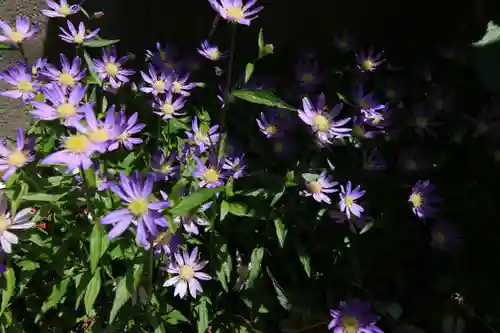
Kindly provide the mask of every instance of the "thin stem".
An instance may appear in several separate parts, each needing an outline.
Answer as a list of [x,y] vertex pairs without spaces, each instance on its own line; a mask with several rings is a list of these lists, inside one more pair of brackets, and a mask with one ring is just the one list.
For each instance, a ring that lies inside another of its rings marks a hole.
[[217,15],[216,16],[212,22],[211,29],[208,36],[207,40],[210,41],[214,34],[219,21],[220,21],[220,17],[221,16]]
[[154,248],[152,247],[149,252],[149,256],[148,273],[148,294],[151,298],[152,295],[153,283],[153,276],[154,256]]
[[18,46],[18,49],[23,60],[27,65],[28,63],[28,59],[25,53],[24,46],[23,47],[22,43],[20,43],[16,46]]

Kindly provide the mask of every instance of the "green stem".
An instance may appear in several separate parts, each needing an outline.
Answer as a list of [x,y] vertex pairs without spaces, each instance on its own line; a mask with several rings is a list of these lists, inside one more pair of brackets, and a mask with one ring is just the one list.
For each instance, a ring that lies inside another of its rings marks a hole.
[[154,256],[154,248],[152,247],[149,252],[149,256],[148,273],[148,294],[151,298],[152,297],[153,285],[153,276]]
[[219,21],[220,21],[220,17],[221,16],[217,15],[212,22],[211,29],[208,36],[207,40],[209,40],[210,41],[215,31]]
[[28,59],[25,53],[24,46],[23,47],[22,43],[20,43],[16,46],[18,46],[18,49],[22,58],[26,65],[28,64]]

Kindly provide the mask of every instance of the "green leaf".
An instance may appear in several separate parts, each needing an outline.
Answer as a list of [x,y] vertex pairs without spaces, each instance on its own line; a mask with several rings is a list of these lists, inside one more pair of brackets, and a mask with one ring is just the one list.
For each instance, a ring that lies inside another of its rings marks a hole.
[[270,268],[266,268],[267,273],[271,280],[277,296],[278,301],[282,307],[286,310],[290,310],[291,308],[291,304],[290,304],[288,299],[285,294],[283,289],[279,284],[269,269]]
[[55,203],[59,201],[65,196],[66,196],[66,193],[62,194],[56,194],[36,193],[31,193],[33,194],[28,194],[24,196],[23,196],[22,200],[25,201],[29,201],[46,202]]
[[[228,213],[233,215],[242,217],[243,216],[252,216],[256,213],[253,211],[248,209],[248,208],[245,204],[241,203],[236,203],[226,202],[226,206],[227,210]],[[222,211],[222,206],[221,209]]]
[[253,73],[254,69],[254,64],[252,63],[247,63],[245,70],[245,74],[244,83],[247,83],[250,79]]
[[94,304],[100,291],[101,287],[101,269],[102,268],[98,267],[95,272],[86,289],[84,299],[85,310],[87,314],[91,313],[94,307]]
[[117,39],[112,40],[102,39],[96,39],[94,40],[90,40],[83,42],[83,46],[89,47],[92,48],[99,48],[109,46],[117,43],[121,40]]
[[[94,83],[95,81],[97,85],[101,85],[102,82],[101,81],[99,76],[93,69],[93,65],[92,60],[90,56],[87,52],[88,51],[84,51],[84,57],[88,71],[93,80]],[[89,83],[90,85],[90,82],[86,82]]]
[[229,203],[227,201],[223,200],[221,203],[220,210],[220,221],[223,221],[228,214],[229,212]]
[[299,248],[298,254],[300,262],[301,262],[308,277],[312,277],[311,276],[310,257],[303,249]]
[[297,110],[291,106],[287,104],[283,101],[270,92],[262,90],[240,89],[241,90],[236,90],[232,92],[233,96],[244,100],[254,104],[266,105],[266,106],[279,108],[291,110]]
[[133,272],[129,272],[118,284],[116,291],[115,296],[110,314],[109,322],[112,323],[115,319],[118,312],[125,304],[131,297],[133,292],[137,287],[140,281],[144,267],[143,264],[135,264]]
[[497,42],[500,41],[500,27],[496,25],[493,21],[489,21],[487,25],[486,31],[484,35],[479,41],[472,43],[472,46],[477,47],[483,47]]
[[262,262],[264,254],[264,248],[260,247],[256,247],[252,252],[251,257],[251,266],[248,277],[246,283],[246,287],[247,289],[252,287],[255,281],[258,277],[261,270]]
[[12,267],[9,267],[3,274],[5,278],[5,286],[2,290],[2,301],[0,311],[0,317],[2,316],[8,305],[10,300],[12,297],[14,293],[16,281],[15,273]]
[[265,46],[265,43],[263,34],[263,30],[262,27],[259,31],[258,37],[258,41],[259,57],[261,56],[261,50],[263,50]]
[[208,308],[207,305],[208,301],[207,297],[202,297],[199,303],[195,306],[195,310],[197,319],[197,332],[200,333],[205,333],[207,330],[209,326],[208,312]]
[[106,233],[103,226],[97,221],[94,225],[90,238],[90,260],[91,272],[94,273],[98,265],[99,261],[102,256],[106,251],[109,245],[109,241]]
[[57,284],[52,287],[52,291],[48,298],[43,304],[41,310],[42,314],[53,308],[57,306],[61,301],[65,295],[70,281],[72,280],[69,277],[62,280]]
[[280,247],[284,247],[285,238],[286,238],[287,231],[284,224],[281,219],[277,218],[274,221],[276,233]]
[[170,324],[172,325],[176,325],[180,322],[188,322],[189,320],[178,310],[173,310],[169,312],[168,312],[166,321]]
[[17,48],[17,47],[11,44],[4,43],[0,43],[0,49],[3,50],[16,50]]
[[178,205],[172,208],[169,212],[174,216],[180,216],[185,215],[209,200],[217,193],[223,189],[221,188],[203,188],[183,198]]
[[88,168],[82,172],[87,186],[90,188],[96,188],[96,179],[95,172],[94,168],[90,167],[92,168]]

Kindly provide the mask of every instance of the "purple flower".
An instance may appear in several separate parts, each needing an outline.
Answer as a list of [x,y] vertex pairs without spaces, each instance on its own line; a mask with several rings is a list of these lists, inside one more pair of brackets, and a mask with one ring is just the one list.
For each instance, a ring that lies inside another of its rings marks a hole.
[[360,138],[367,138],[369,139],[374,137],[379,133],[376,131],[368,129],[366,125],[365,117],[359,116],[354,116],[353,119],[352,135],[355,137]]
[[317,85],[321,83],[323,78],[319,71],[318,67],[318,63],[316,59],[308,57],[302,57],[296,64],[294,69],[295,71],[295,76],[301,87],[307,90],[314,89]]
[[387,166],[383,158],[377,149],[375,148],[368,152],[369,151],[364,151],[363,154],[363,168],[368,171],[378,171],[385,170]]
[[333,107],[330,112],[326,111],[325,98],[324,94],[320,94],[314,107],[307,97],[303,97],[303,110],[298,109],[298,115],[302,121],[311,127],[320,145],[330,144],[332,139],[350,136],[351,128],[342,127],[351,119],[349,118],[345,118],[335,121],[335,119],[339,114],[343,106],[342,102]]
[[208,132],[206,132],[199,126],[198,122],[198,118],[195,116],[192,121],[192,131],[187,131],[186,134],[189,140],[192,140],[199,148],[201,153],[212,147],[216,146],[219,139],[219,135],[217,132],[219,126],[215,125],[209,128]]
[[349,180],[345,188],[342,184],[341,187],[339,206],[340,210],[346,214],[349,219],[351,218],[351,214],[359,218],[364,211],[363,207],[355,202],[356,200],[360,198],[366,193],[363,189],[361,192],[359,184],[353,191],[352,188],[352,184]]
[[385,60],[383,57],[383,52],[375,53],[374,49],[370,48],[367,52],[360,52],[356,54],[356,58],[358,63],[358,67],[361,71],[366,72],[372,72],[376,70],[378,66],[382,64]]
[[282,137],[284,133],[285,128],[284,124],[283,119],[278,116],[277,112],[272,112],[275,110],[271,110],[268,112],[268,116],[267,118],[264,112],[260,112],[260,119],[256,119],[259,129],[267,138],[273,138]]
[[118,135],[118,127],[116,123],[115,110],[115,106],[111,106],[107,112],[104,121],[97,118],[93,109],[89,108],[85,110],[85,119],[86,125],[79,123],[72,124],[78,131],[86,135],[92,144],[96,147],[99,152],[104,153],[115,139]]
[[210,224],[207,219],[199,216],[211,207],[212,202],[208,202],[201,205],[200,207],[195,213],[187,215],[174,217],[174,223],[180,223],[185,231],[190,234],[199,235],[200,231],[198,227],[204,227]]
[[354,47],[354,40],[351,35],[350,35],[346,32],[345,32],[341,35],[335,35],[333,36],[334,40],[333,42],[335,47],[342,51],[343,52],[347,52],[351,51]]
[[390,125],[390,120],[391,120],[390,116],[392,112],[385,107],[387,106],[384,106],[378,110],[370,109],[362,111],[362,118],[364,122],[379,130],[380,133],[386,133],[384,129]]
[[128,76],[134,75],[135,71],[133,70],[123,68],[123,66],[128,59],[128,57],[124,56],[118,59],[117,60],[116,49],[115,47],[111,47],[108,53],[104,48],[102,51],[102,59],[98,60],[93,60],[93,65],[94,69],[98,74],[101,80],[108,82],[112,88],[118,88],[122,85],[120,84],[129,82]]
[[197,86],[195,83],[188,83],[189,76],[189,72],[181,76],[172,73],[171,76],[173,76],[169,79],[172,80],[172,92],[175,94],[179,94],[183,96],[190,96],[190,90],[191,90]]
[[15,19],[16,21],[15,28],[11,28],[6,22],[0,20],[0,30],[1,28],[0,37],[0,43],[5,43],[13,45],[17,45],[22,43],[26,39],[31,39],[38,30],[39,27],[37,23],[31,29],[31,23],[29,18],[20,16]]
[[172,89],[172,76],[168,76],[163,72],[158,72],[154,65],[149,64],[148,69],[148,73],[146,73],[141,71],[140,73],[146,85],[140,89],[142,91],[146,93],[155,95],[162,94],[171,89]]
[[200,261],[197,248],[194,248],[192,252],[182,251],[182,255],[180,252],[174,254],[174,259],[165,270],[171,274],[175,274],[176,276],[170,278],[162,285],[165,287],[175,286],[174,296],[179,296],[180,298],[184,298],[189,290],[190,295],[195,299],[199,293],[203,292],[202,287],[198,280],[211,280],[211,277],[207,273],[200,272],[208,263],[208,261]]
[[154,181],[154,177],[150,175],[144,180],[140,173],[136,171],[129,177],[122,173],[120,175],[120,184],[110,183],[109,187],[114,194],[121,198],[126,207],[112,212],[108,214],[101,219],[101,224],[112,224],[114,225],[108,234],[108,238],[111,239],[121,235],[132,223],[136,225],[137,229],[137,239],[147,250],[150,246],[150,239],[156,237],[159,232],[158,227],[168,228],[168,222],[160,211],[169,206],[170,202],[166,200],[158,201],[151,201],[151,197]]
[[174,165],[177,160],[177,154],[174,150],[167,158],[167,156],[164,151],[159,150],[152,155],[151,165],[152,173],[155,177],[156,181],[164,180],[168,180],[172,178],[176,178],[179,176],[180,166]]
[[145,128],[145,124],[141,123],[137,124],[138,118],[138,114],[136,111],[128,120],[124,110],[120,110],[115,120],[116,127],[115,128],[117,136],[113,142],[109,145],[108,150],[111,151],[118,149],[119,146],[122,145],[128,150],[132,150],[134,145],[141,144],[144,140],[140,138],[132,137],[140,132]]
[[98,33],[100,29],[97,29],[89,33],[86,32],[86,28],[83,22],[80,22],[78,28],[78,32],[75,27],[71,21],[67,21],[67,26],[69,30],[63,29],[65,28],[60,27],[62,34],[58,35],[62,40],[68,43],[78,44],[82,44],[86,41],[93,39]]
[[0,78],[12,86],[11,90],[5,91],[0,92],[0,95],[10,98],[17,99],[21,98],[26,102],[34,98],[36,93],[39,88],[39,82],[33,79],[32,74],[32,69],[23,63],[19,62],[18,61],[17,66],[12,66],[8,68],[6,72],[0,73]]
[[0,244],[1,250],[7,253],[12,253],[12,245],[18,244],[19,241],[17,236],[12,232],[13,230],[28,229],[34,227],[35,223],[31,221],[31,208],[25,208],[17,212],[14,218],[9,211],[7,197],[2,193],[0,193]]
[[413,213],[420,219],[424,219],[433,216],[438,209],[433,205],[441,200],[434,194],[435,186],[431,184],[428,180],[424,181],[420,180],[412,187],[412,191],[410,195],[408,200],[411,204]]
[[176,233],[172,234],[167,231],[163,231],[158,234],[155,239],[153,243],[153,247],[155,248],[155,254],[160,255],[163,253],[169,256],[173,256],[173,254],[179,251],[179,248],[182,243],[182,238],[180,234]]
[[244,174],[246,166],[244,162],[244,158],[245,154],[235,155],[237,154],[231,154],[231,156],[226,157],[224,163],[222,167],[223,169],[228,171],[234,179],[236,179],[241,178]]
[[374,97],[374,93],[369,93],[365,95],[364,88],[362,84],[356,86],[353,92],[352,97],[356,105],[360,108],[362,112],[371,112],[386,108],[384,104],[380,104],[376,101]]
[[208,166],[199,158],[195,156],[192,158],[196,161],[196,166],[192,173],[192,175],[200,180],[199,185],[201,187],[213,188],[224,185],[224,181],[228,176],[227,172],[223,171],[224,160],[222,157],[218,162],[214,153],[210,153],[208,160]]
[[191,158],[195,156],[199,156],[201,153],[200,148],[197,144],[188,142],[189,141],[185,141],[181,146],[181,154],[178,159],[182,162],[186,162]]
[[450,250],[459,243],[461,238],[459,233],[455,226],[449,223],[442,221],[440,221],[433,225],[431,232],[431,246],[437,249],[446,250],[444,251]]
[[32,65],[32,75],[38,78],[39,74],[40,76],[40,71],[44,70],[46,67],[48,63],[48,60],[45,58],[39,58],[35,60],[35,64]]
[[41,10],[42,14],[48,17],[66,17],[77,13],[80,12],[80,7],[76,5],[69,5],[67,1],[68,0],[60,0],[59,4],[53,1],[49,0],[46,0],[47,4],[50,8],[51,9],[45,9]]
[[61,86],[58,83],[44,86],[42,89],[46,98],[51,103],[49,104],[37,101],[32,101],[31,103],[34,108],[30,112],[36,120],[37,119],[49,121],[59,119],[67,126],[69,126],[80,121],[86,111],[92,111],[92,103],[82,103],[85,96],[86,88],[80,84],[76,84],[67,97],[68,89],[69,88]]
[[217,46],[216,45],[212,45],[206,40],[202,42],[201,47],[200,49],[197,49],[199,54],[200,54],[206,58],[213,61],[217,61],[227,56],[226,52],[221,52]]
[[173,45],[165,45],[163,48],[160,43],[156,43],[157,52],[153,52],[149,50],[146,51],[147,58],[158,68],[160,68],[167,73],[171,73],[172,71],[176,70],[178,66],[177,61],[178,52],[177,48]]
[[81,69],[81,57],[75,57],[70,64],[68,58],[64,54],[60,54],[60,61],[62,66],[62,70],[58,70],[56,67],[51,64],[47,64],[44,70],[40,71],[40,74],[44,76],[53,81],[55,81],[64,86],[69,86],[71,87],[78,83],[85,78],[86,69]]
[[221,17],[231,22],[245,25],[249,26],[251,21],[256,18],[258,13],[265,7],[261,6],[258,6],[252,9],[251,8],[256,4],[257,0],[250,0],[244,5],[242,0],[208,0],[214,10],[218,12]]
[[187,101],[186,101],[184,96],[180,95],[174,99],[172,91],[168,91],[165,95],[161,97],[156,95],[152,106],[156,111],[152,111],[161,117],[165,120],[171,119],[175,117],[180,117],[185,115],[185,112],[180,112],[184,107]]
[[328,330],[333,330],[332,333],[383,333],[383,331],[374,324],[379,320],[379,317],[370,312],[371,305],[369,302],[365,302],[355,299],[341,304],[338,310],[330,310],[330,314],[332,319],[328,326]]
[[301,194],[307,197],[312,196],[314,200],[320,203],[323,202],[330,204],[331,200],[327,194],[333,193],[339,191],[333,187],[338,186],[338,182],[333,181],[331,177],[327,175],[326,170],[323,170],[317,178],[317,179],[306,182],[306,189],[300,192]]
[[91,155],[98,150],[98,147],[90,141],[86,135],[81,133],[73,134],[63,139],[63,149],[53,153],[46,157],[41,163],[43,165],[66,165],[70,171],[74,171],[76,169],[81,167],[84,171],[92,166]]
[[34,156],[32,151],[34,146],[34,140],[31,138],[25,141],[24,131],[20,128],[17,131],[16,146],[10,149],[4,144],[5,143],[0,142],[0,172],[3,173],[2,180],[7,180],[17,169],[21,168],[26,164],[34,161]]

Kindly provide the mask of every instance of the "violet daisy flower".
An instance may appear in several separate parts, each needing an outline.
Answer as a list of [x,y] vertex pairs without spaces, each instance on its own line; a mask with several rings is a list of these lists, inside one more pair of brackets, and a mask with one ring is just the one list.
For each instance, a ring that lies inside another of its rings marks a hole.
[[308,57],[303,58],[299,59],[294,68],[296,80],[297,80],[302,88],[309,90],[314,89],[317,85],[321,83],[322,79],[318,67],[318,63],[316,59]]
[[382,64],[385,60],[383,56],[383,52],[375,53],[374,49],[370,48],[367,52],[360,52],[356,54],[356,58],[358,63],[358,67],[361,71],[366,72],[372,72],[376,70],[378,66]]
[[152,173],[155,177],[155,180],[158,181],[162,180],[166,181],[173,178],[177,178],[179,176],[180,166],[178,165],[174,165],[177,160],[177,152],[173,151],[168,157],[165,152],[160,150],[152,155],[151,164]]
[[189,72],[181,76],[172,73],[171,76],[173,76],[169,79],[172,80],[172,92],[175,94],[179,94],[184,96],[188,96],[191,95],[190,90],[194,89],[197,85],[194,83],[188,83],[189,76]]
[[459,233],[455,226],[449,223],[442,221],[440,221],[433,225],[431,232],[431,246],[437,249],[445,250],[450,250],[459,243],[461,238]]
[[9,211],[7,198],[4,193],[0,192],[0,245],[2,250],[7,253],[12,253],[12,245],[18,244],[19,240],[18,237],[11,231],[16,230],[28,229],[35,226],[35,223],[31,221],[31,208],[25,208],[17,212],[14,218]]
[[203,128],[199,125],[197,116],[194,116],[192,122],[192,131],[186,131],[186,134],[189,140],[192,140],[199,148],[201,153],[212,147],[215,147],[219,139],[219,134],[217,131],[219,127],[218,125],[213,125],[215,126],[210,127],[208,131],[203,130]]
[[177,275],[165,281],[163,286],[166,287],[175,286],[174,295],[184,299],[188,291],[193,298],[196,298],[199,293],[203,292],[202,287],[198,280],[209,280],[213,279],[206,273],[200,272],[208,263],[208,261],[200,261],[197,248],[194,248],[192,252],[182,251],[182,254],[178,252],[174,254],[175,260],[169,264],[169,266],[165,269],[168,273]]
[[0,37],[0,43],[5,43],[13,45],[18,45],[22,43],[26,39],[31,39],[38,30],[39,26],[38,24],[33,25],[33,28],[31,28],[31,21],[26,17],[18,16],[16,20],[15,28],[10,27],[6,22],[0,20],[0,30],[1,28]]
[[146,93],[155,95],[162,94],[171,89],[172,89],[172,76],[168,75],[168,77],[164,72],[160,72],[151,64],[149,64],[148,69],[148,73],[143,72],[141,71],[140,73],[146,85],[140,88],[140,90]]
[[384,104],[380,104],[375,100],[374,93],[369,93],[365,95],[364,88],[362,84],[358,84],[353,91],[352,96],[353,100],[358,107],[363,111],[375,111],[386,108]]
[[163,69],[166,73],[170,73],[174,71],[178,68],[177,59],[178,55],[178,51],[176,46],[167,44],[163,48],[160,43],[156,44],[157,51],[153,52],[149,50],[146,51],[147,60],[149,60],[158,68]]
[[259,6],[250,9],[255,5],[258,0],[250,0],[244,5],[242,0],[208,0],[214,10],[218,12],[220,16],[228,21],[245,25],[249,26],[251,21],[256,18],[258,13],[265,7]]
[[228,174],[223,168],[224,162],[224,158],[220,158],[219,162],[216,159],[215,153],[211,153],[209,156],[207,165],[199,158],[195,156],[193,158],[196,164],[195,168],[192,173],[192,175],[200,180],[199,187],[213,188],[224,185],[224,181],[228,178]]
[[57,82],[62,85],[71,87],[78,83],[85,78],[86,69],[81,69],[81,58],[77,56],[70,63],[68,59],[64,54],[60,54],[60,61],[62,66],[62,70],[58,70],[56,67],[51,64],[47,64],[44,70],[40,71],[40,74],[44,76],[53,81]]
[[83,117],[86,110],[92,110],[92,103],[82,103],[85,96],[86,87],[77,83],[68,95],[68,88],[55,84],[43,86],[42,90],[46,98],[50,103],[35,101],[30,102],[35,109],[29,111],[35,119],[37,119],[49,121],[58,119],[62,121],[64,125],[69,126],[80,121]]
[[185,112],[179,111],[183,109],[186,103],[185,97],[179,94],[174,100],[174,96],[171,91],[167,91],[167,92],[163,97],[156,96],[152,105],[155,110],[158,110],[152,112],[158,115],[165,120],[171,119],[175,117],[180,117],[185,115]]
[[351,128],[342,127],[351,119],[349,118],[345,118],[335,121],[335,119],[339,114],[343,106],[342,102],[333,107],[330,111],[325,111],[325,95],[321,93],[317,99],[316,106],[313,106],[309,99],[306,97],[303,98],[303,110],[298,109],[298,115],[303,122],[310,126],[317,139],[319,144],[323,145],[331,142],[332,139],[350,136]]
[[260,112],[260,119],[256,119],[256,121],[260,131],[268,138],[273,138],[282,137],[284,133],[285,128],[284,123],[280,117],[278,116],[277,112],[272,112],[268,112],[268,117],[267,118],[264,112]]
[[79,22],[78,31],[71,21],[67,21],[68,30],[64,29],[65,28],[60,27],[62,34],[58,35],[62,40],[68,43],[77,44],[81,44],[89,40],[93,39],[98,33],[100,29],[97,29],[89,33],[86,32],[86,28],[83,22]]
[[197,144],[188,142],[189,141],[185,141],[181,146],[181,155],[178,157],[179,161],[183,162],[184,163],[195,156],[199,156],[201,154],[201,150],[199,146]]
[[351,181],[348,181],[346,187],[340,185],[341,188],[339,206],[340,210],[346,214],[349,219],[351,218],[351,214],[359,218],[364,211],[363,207],[355,202],[356,200],[360,198],[365,194],[365,190],[360,190],[359,184],[356,188],[352,189],[352,185]]
[[235,155],[237,154],[231,154],[231,156],[226,157],[224,163],[222,167],[223,169],[228,171],[234,179],[236,179],[241,178],[244,174],[246,166],[244,162],[244,160],[245,154]]
[[434,206],[441,199],[434,194],[435,186],[427,180],[423,181],[419,179],[412,188],[412,191],[410,195],[408,200],[411,204],[413,213],[420,219],[424,219],[433,216],[438,209]]
[[363,168],[368,171],[378,171],[385,170],[387,166],[383,158],[379,152],[376,148],[375,148],[370,151],[364,151],[363,154]]
[[135,71],[133,70],[123,68],[123,66],[128,59],[128,56],[124,56],[118,59],[117,56],[115,47],[110,47],[109,52],[104,49],[102,51],[102,59],[93,60],[93,65],[94,69],[98,74],[101,80],[109,82],[112,88],[118,88],[122,85],[120,84],[129,82],[128,76],[134,75]]
[[25,102],[30,100],[34,98],[36,93],[39,88],[39,82],[33,79],[32,74],[31,68],[22,62],[18,62],[16,66],[10,66],[6,72],[0,73],[0,78],[12,86],[10,90],[0,92],[0,95],[10,98],[17,99],[21,98]]
[[301,194],[307,197],[312,196],[314,200],[320,203],[323,202],[330,204],[331,200],[328,194],[333,193],[339,191],[334,187],[338,185],[338,182],[333,181],[331,177],[327,175],[326,170],[323,170],[317,178],[317,179],[311,181],[307,181],[306,185],[306,189],[301,191]]
[[162,253],[168,256],[173,256],[173,254],[179,251],[179,248],[182,243],[182,236],[178,233],[172,234],[167,231],[162,231],[156,236],[154,241],[153,246],[155,250],[155,255],[160,256]]
[[54,2],[56,1],[46,0],[47,4],[50,8],[51,9],[45,9],[41,10],[42,14],[48,17],[66,17],[77,13],[80,12],[80,7],[76,5],[69,5],[67,1],[68,0],[62,0],[58,3]]
[[125,110],[121,110],[116,117],[116,133],[117,135],[114,141],[109,145],[108,150],[111,151],[118,149],[119,146],[122,145],[128,150],[132,150],[134,145],[141,144],[143,141],[143,139],[131,136],[138,134],[145,128],[145,124],[137,123],[138,119],[138,113],[136,112],[129,117],[128,119],[125,113]]
[[180,223],[183,228],[188,234],[199,235],[200,233],[199,227],[204,227],[210,225],[209,221],[205,218],[200,216],[202,214],[210,208],[213,202],[206,202],[199,207],[197,211],[192,214],[174,217],[173,221],[176,223]]
[[108,234],[108,238],[111,239],[121,235],[132,223],[136,225],[137,229],[137,239],[147,250],[150,246],[150,239],[156,237],[159,232],[159,227],[168,228],[168,222],[160,211],[169,206],[170,202],[166,200],[158,201],[151,201],[151,197],[154,181],[154,177],[149,174],[145,180],[137,170],[130,177],[121,172],[119,184],[110,183],[109,187],[114,194],[121,198],[126,207],[112,212],[108,214],[101,219],[101,224],[112,224],[114,225]]
[[24,131],[20,128],[17,131],[16,143],[15,147],[8,148],[5,143],[0,142],[0,171],[3,175],[2,180],[7,180],[17,169],[21,168],[26,164],[34,161],[34,156],[32,151],[34,147],[34,141],[31,137],[25,140]]
[[97,151],[104,153],[115,139],[118,135],[118,126],[116,122],[115,111],[114,113],[115,107],[111,106],[107,112],[104,121],[97,118],[93,109],[89,108],[84,111],[86,125],[79,123],[72,124],[78,131],[86,135],[92,144],[96,147]]
[[222,59],[227,56],[226,52],[221,52],[219,48],[215,45],[211,45],[207,40],[204,40],[201,45],[201,48],[197,49],[199,54],[200,54],[206,58],[213,61],[217,61]]
[[371,139],[372,138],[381,133],[379,132],[371,129],[366,126],[367,120],[366,122],[366,117],[360,116],[355,116],[351,119],[353,120],[352,134],[354,137],[361,138]]
[[71,172],[78,168],[85,170],[92,167],[92,162],[91,155],[97,151],[98,151],[98,147],[93,143],[89,139],[85,134],[77,133],[64,138],[63,139],[63,149],[53,153],[46,157],[41,163],[43,165],[66,165]]
[[380,318],[370,312],[371,305],[369,302],[365,302],[355,299],[341,304],[338,310],[330,310],[330,314],[332,319],[328,326],[328,330],[333,330],[334,333],[383,333],[383,331],[375,325]]

